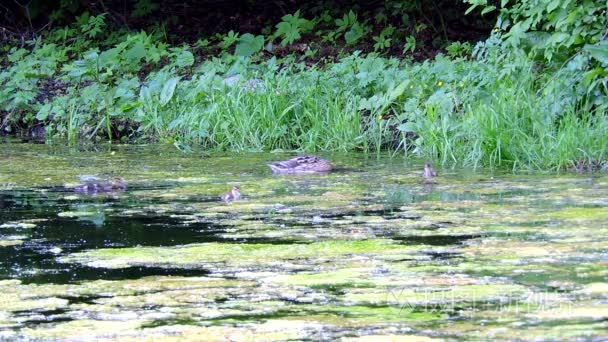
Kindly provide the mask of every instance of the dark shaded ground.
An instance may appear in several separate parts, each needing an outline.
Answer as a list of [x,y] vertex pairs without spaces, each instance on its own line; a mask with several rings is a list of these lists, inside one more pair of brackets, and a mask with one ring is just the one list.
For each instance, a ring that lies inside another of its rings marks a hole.
[[[45,30],[72,24],[79,15],[87,12],[93,15],[106,13],[111,29],[144,30],[162,27],[171,44],[192,43],[201,38],[208,38],[217,33],[224,33],[230,31],[270,35],[282,16],[300,11],[302,17],[310,19],[327,15],[333,19],[338,19],[351,10],[358,15],[359,22],[365,23],[373,29],[363,43],[348,49],[368,50],[373,45],[372,36],[378,34],[385,26],[392,25],[403,35],[414,35],[422,48],[418,54],[414,54],[414,59],[432,58],[446,41],[465,41],[474,42],[486,38],[497,19],[491,15],[484,17],[474,12],[465,16],[467,5],[460,1],[449,0],[439,1],[420,0],[414,1],[355,1],[351,0],[311,1],[280,0],[270,1],[248,1],[244,0],[228,1],[211,0],[201,1],[143,1],[152,4],[146,15],[141,15],[141,1],[132,0],[86,1],[72,1],[70,5],[39,0],[33,0],[26,6],[16,2],[0,7],[0,39],[18,44],[39,34]],[[320,56],[331,55],[335,53],[333,44],[324,44]],[[334,24],[331,20],[325,23],[320,22],[315,29],[331,29]],[[401,55],[402,44],[394,44],[389,54]],[[300,43],[309,44],[317,39],[315,35],[304,36]],[[297,47],[286,47],[284,53],[299,52]],[[428,27],[423,30],[415,30],[420,23]],[[344,45],[343,40],[336,45]]]

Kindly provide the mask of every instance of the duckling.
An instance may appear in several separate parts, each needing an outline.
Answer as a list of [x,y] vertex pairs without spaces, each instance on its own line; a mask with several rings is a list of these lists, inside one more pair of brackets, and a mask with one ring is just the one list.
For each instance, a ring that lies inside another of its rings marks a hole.
[[426,183],[434,183],[432,178],[437,176],[437,173],[432,166],[430,162],[426,162],[428,163],[425,163],[423,175],[424,181]]
[[233,201],[239,200],[241,197],[240,187],[238,186],[233,186],[230,192],[221,195],[221,199],[226,203],[229,203]]
[[95,176],[85,175],[80,177],[81,184],[75,187],[74,191],[78,192],[87,193],[112,192],[119,191],[125,191],[127,188],[127,182],[123,178],[119,177],[115,177],[108,179],[103,179]]
[[300,156],[284,161],[275,162],[268,164],[274,174],[295,174],[318,173],[328,172],[332,170],[332,165],[328,161],[315,156]]

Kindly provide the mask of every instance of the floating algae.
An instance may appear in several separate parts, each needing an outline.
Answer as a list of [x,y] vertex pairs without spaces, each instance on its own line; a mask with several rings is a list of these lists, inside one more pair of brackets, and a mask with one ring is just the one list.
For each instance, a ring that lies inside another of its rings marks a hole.
[[[237,157],[182,155],[170,148],[114,145],[91,151],[75,151],[42,145],[0,144],[4,162],[0,166],[0,234],[0,339],[20,340],[118,339],[123,340],[323,340],[340,339],[356,341],[513,340],[600,340],[608,338],[608,253],[607,178],[572,175],[523,175],[452,172],[440,175],[432,188],[421,183],[420,175],[423,160],[406,167],[400,158],[369,159],[359,154],[325,155],[343,169],[325,175],[273,176],[264,164],[293,155],[243,154]],[[106,174],[128,178],[130,188],[118,196],[80,196],[63,188],[83,174]],[[241,187],[243,199],[227,206],[217,197],[235,184]]]

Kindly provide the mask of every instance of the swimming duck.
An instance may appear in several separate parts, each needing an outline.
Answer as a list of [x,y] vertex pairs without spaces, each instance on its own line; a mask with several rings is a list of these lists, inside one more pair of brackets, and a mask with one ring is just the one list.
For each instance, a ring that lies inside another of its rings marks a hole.
[[433,177],[437,177],[437,173],[433,168],[430,162],[426,162],[424,168],[423,176],[425,183],[433,183]]
[[119,177],[113,177],[109,179],[103,179],[95,176],[85,175],[80,177],[81,184],[75,187],[74,191],[78,192],[87,193],[112,192],[117,191],[123,191],[127,189],[127,183],[123,178]]
[[313,156],[299,156],[288,160],[276,162],[268,164],[274,174],[292,174],[315,173],[320,173],[332,171],[332,165],[326,160]]
[[239,200],[241,197],[240,187],[238,186],[233,186],[230,192],[226,193],[222,195],[221,196],[222,201],[229,203],[233,201]]

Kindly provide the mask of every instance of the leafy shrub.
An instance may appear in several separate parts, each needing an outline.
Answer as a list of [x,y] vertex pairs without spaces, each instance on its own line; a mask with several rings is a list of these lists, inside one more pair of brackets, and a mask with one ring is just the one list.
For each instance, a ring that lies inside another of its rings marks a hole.
[[381,31],[379,35],[372,38],[375,42],[374,47],[374,51],[380,51],[389,48],[391,45],[392,37],[395,31],[395,28],[391,25],[389,25]]
[[473,49],[470,43],[466,42],[463,43],[459,42],[452,42],[451,44],[446,47],[446,51],[447,55],[453,58],[458,58],[458,57],[462,58],[471,55]]
[[347,45],[352,45],[356,43],[363,38],[363,37],[369,30],[366,25],[359,22],[356,14],[352,10],[345,14],[342,19],[336,19],[335,22],[337,28],[335,31],[336,34],[344,33],[344,38]]
[[[515,1],[502,1],[497,24],[497,31],[505,31],[502,37],[505,49],[523,49],[533,57],[540,56],[548,66],[553,68],[572,67],[571,59],[576,59],[575,67],[585,74],[584,78],[575,80],[570,86],[585,89],[580,92],[579,103],[588,109],[597,108],[608,109],[608,44],[605,39],[608,34],[608,9],[604,0],[543,0],[529,1],[517,0]],[[493,3],[485,0],[464,0],[471,5],[468,12],[478,7],[482,7],[482,13],[497,10]]]
[[90,38],[94,38],[98,37],[102,33],[103,33],[106,26],[105,19],[105,14],[101,14],[96,16],[89,16],[88,12],[86,12],[80,17],[79,17],[77,21],[80,22],[80,28],[81,32]]
[[236,43],[238,42],[239,37],[239,33],[235,33],[232,29],[227,34],[223,36],[218,34],[216,37],[220,39],[220,43],[219,46],[224,50],[226,50]]
[[282,17],[282,21],[276,25],[277,29],[273,37],[282,37],[281,45],[285,46],[286,45],[291,44],[295,41],[301,38],[301,34],[311,32],[314,27],[314,22],[304,18],[300,18],[300,12],[298,9],[293,15],[289,14]]
[[403,48],[403,52],[405,55],[408,51],[410,52],[414,52],[416,49],[417,45],[415,37],[410,35],[411,36],[406,37],[406,42]]

